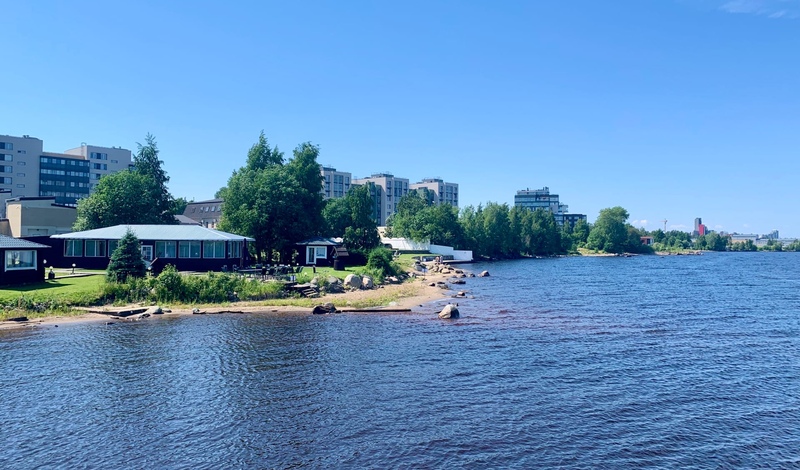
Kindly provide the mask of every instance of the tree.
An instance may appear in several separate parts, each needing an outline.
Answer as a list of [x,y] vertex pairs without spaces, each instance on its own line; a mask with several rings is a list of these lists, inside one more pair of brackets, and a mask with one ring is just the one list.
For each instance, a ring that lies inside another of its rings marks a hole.
[[175,215],[182,215],[184,212],[189,202],[185,197],[181,197],[173,199],[173,206],[172,213]]
[[295,243],[321,232],[323,228],[322,216],[321,179],[317,158],[319,149],[308,143],[302,144],[296,149],[292,160],[284,165],[283,154],[276,148],[270,148],[262,132],[257,143],[251,147],[244,166],[233,172],[226,187],[220,190],[219,194],[224,200],[220,229],[249,236],[255,239],[255,255],[259,261],[272,259],[274,253],[279,253],[281,260],[289,261]]
[[575,224],[572,231],[572,237],[576,246],[581,247],[585,245],[587,241],[591,228],[589,224],[583,219],[578,219]]
[[373,182],[365,185],[352,187],[346,197],[350,210],[351,225],[346,228],[344,234],[344,242],[349,250],[366,254],[371,250],[380,245],[380,238],[378,232],[373,210],[374,202],[371,192],[375,190]]
[[623,253],[628,245],[628,232],[626,226],[626,222],[629,216],[627,211],[619,206],[614,207],[601,210],[599,215],[588,236],[586,245],[589,249],[611,253]]
[[144,145],[137,143],[138,151],[133,157],[133,171],[149,179],[151,186],[148,191],[149,195],[152,199],[153,208],[150,210],[151,214],[157,214],[159,221],[153,223],[169,224],[173,224],[177,223],[174,217],[175,203],[171,194],[169,193],[167,185],[169,178],[162,167],[163,161],[159,159],[159,152],[154,136],[148,133],[146,136]]
[[268,143],[263,130],[262,130],[258,138],[258,142],[253,145],[248,152],[246,164],[246,168],[253,170],[261,170],[272,166],[284,164],[284,155],[277,147],[271,148]]
[[125,170],[102,177],[94,191],[89,197],[79,200],[77,208],[77,219],[72,228],[77,231],[87,230],[123,224],[158,224],[164,222],[163,216],[156,200],[156,196],[152,190],[153,184],[152,179],[133,171]]
[[146,267],[140,251],[140,242],[129,228],[123,237],[119,241],[117,247],[112,254],[106,275],[108,280],[113,282],[122,283],[126,281],[130,278],[144,277],[146,271]]

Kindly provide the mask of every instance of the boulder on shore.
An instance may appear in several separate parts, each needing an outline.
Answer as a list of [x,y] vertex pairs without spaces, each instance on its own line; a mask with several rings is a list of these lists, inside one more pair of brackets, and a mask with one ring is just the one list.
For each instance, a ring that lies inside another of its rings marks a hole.
[[361,288],[362,282],[361,277],[355,274],[350,274],[345,278],[344,283],[345,287],[353,289],[357,289]]
[[361,287],[363,289],[372,289],[374,288],[374,284],[373,279],[369,276],[365,276],[362,278]]
[[447,304],[443,309],[438,315],[440,319],[454,319],[459,318],[460,314],[458,309],[456,305],[452,304]]
[[489,277],[490,275],[488,271],[486,269],[479,274],[480,277]]

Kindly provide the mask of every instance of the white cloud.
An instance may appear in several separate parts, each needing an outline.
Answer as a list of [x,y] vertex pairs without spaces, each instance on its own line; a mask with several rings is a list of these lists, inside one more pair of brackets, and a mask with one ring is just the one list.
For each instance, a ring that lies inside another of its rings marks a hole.
[[774,19],[793,19],[800,18],[800,0],[729,0],[722,4],[719,9],[726,12],[734,14],[751,14],[768,17]]
[[631,225],[638,228],[643,228],[647,226],[648,224],[648,220],[644,219],[640,220],[634,220],[630,222]]

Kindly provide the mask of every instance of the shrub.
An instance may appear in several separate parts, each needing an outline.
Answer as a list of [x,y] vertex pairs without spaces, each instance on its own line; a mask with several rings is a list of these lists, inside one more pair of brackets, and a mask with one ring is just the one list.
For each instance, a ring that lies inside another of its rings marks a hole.
[[400,270],[398,266],[393,260],[393,256],[391,251],[382,247],[378,247],[369,252],[365,273],[373,277],[376,283],[382,283],[387,276],[396,276]]

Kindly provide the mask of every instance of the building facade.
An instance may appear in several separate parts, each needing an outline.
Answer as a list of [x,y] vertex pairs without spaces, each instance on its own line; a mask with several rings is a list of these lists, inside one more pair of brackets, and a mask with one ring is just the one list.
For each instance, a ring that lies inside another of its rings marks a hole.
[[558,225],[562,226],[566,223],[573,227],[578,220],[587,220],[586,214],[573,214],[569,213],[568,206],[559,201],[559,195],[555,194],[551,194],[548,187],[535,190],[526,189],[517,191],[514,200],[515,206],[527,208],[531,210],[541,209],[551,211]]
[[388,218],[396,212],[396,207],[401,198],[409,192],[409,180],[404,178],[398,178],[389,173],[378,173],[366,178],[359,178],[351,180],[353,185],[361,185],[371,183],[375,186],[376,206],[376,223],[380,226],[385,225]]
[[195,221],[200,225],[207,228],[216,228],[219,223],[221,217],[223,204],[224,200],[218,198],[209,200],[193,202],[188,203],[184,211],[183,215]]
[[5,200],[18,197],[55,197],[55,204],[75,205],[79,199],[87,197],[103,175],[129,168],[131,164],[131,151],[117,147],[108,148],[84,144],[63,153],[44,152],[42,139],[25,135],[21,137],[5,135],[0,135],[0,210],[5,210]]
[[445,182],[439,178],[426,178],[419,182],[409,185],[410,190],[427,189],[434,194],[434,204],[440,205],[443,204],[448,204],[454,207],[458,208],[458,184]]
[[350,189],[352,176],[351,173],[347,172],[338,171],[334,168],[327,166],[321,166],[321,175],[323,179],[322,187],[321,191],[323,195],[324,199],[335,198],[341,198],[345,196]]
[[7,200],[5,206],[10,236],[18,238],[23,237],[32,237],[58,234],[70,232],[77,218],[76,207],[57,204],[54,197],[18,197]]

